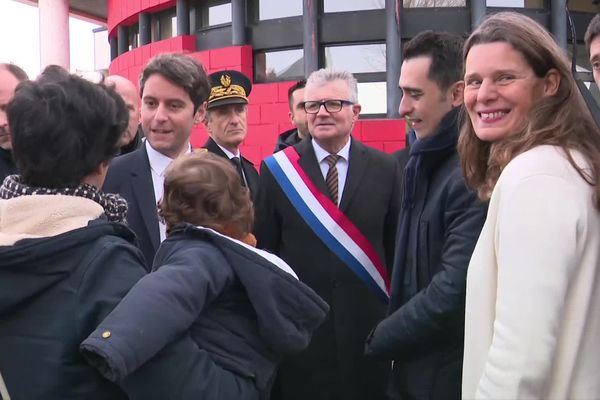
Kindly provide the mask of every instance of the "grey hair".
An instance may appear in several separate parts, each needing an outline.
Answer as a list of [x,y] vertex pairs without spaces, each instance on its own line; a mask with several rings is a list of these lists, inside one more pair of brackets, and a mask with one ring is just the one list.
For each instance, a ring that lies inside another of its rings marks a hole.
[[358,94],[357,81],[353,74],[344,70],[338,70],[331,68],[322,68],[310,74],[307,80],[306,88],[310,88],[312,86],[320,86],[333,81],[340,80],[346,82],[350,93],[350,97],[348,100],[354,103],[358,103]]

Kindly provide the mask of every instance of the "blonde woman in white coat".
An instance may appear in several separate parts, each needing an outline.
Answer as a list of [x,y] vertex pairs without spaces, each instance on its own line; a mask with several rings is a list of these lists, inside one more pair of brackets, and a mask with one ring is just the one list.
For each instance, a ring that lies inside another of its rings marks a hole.
[[459,142],[459,150],[468,183],[477,190],[481,198],[490,200],[488,216],[470,263],[467,281],[463,399],[600,399],[600,188],[597,182],[600,169],[600,135],[571,76],[568,63],[561,50],[544,28],[528,17],[514,13],[500,13],[490,17],[477,28],[465,43],[465,83],[464,102],[467,113]]

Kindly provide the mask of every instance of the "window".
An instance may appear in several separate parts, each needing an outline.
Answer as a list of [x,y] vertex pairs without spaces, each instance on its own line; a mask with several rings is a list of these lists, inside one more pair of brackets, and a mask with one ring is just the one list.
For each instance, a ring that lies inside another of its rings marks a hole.
[[521,8],[536,9],[540,9],[544,8],[544,0],[486,0],[486,6],[491,7],[496,7]]
[[259,20],[264,20],[297,16],[303,15],[303,0],[259,0]]
[[232,14],[231,3],[225,3],[223,4],[213,5],[208,7],[208,18],[207,25],[212,26],[224,24],[228,24],[232,22]]
[[[454,7],[466,7],[466,0],[403,0],[403,8],[431,8]],[[495,0],[486,0],[489,1],[497,1]]]
[[139,47],[139,24],[135,24],[128,27],[128,36],[129,34],[128,42],[129,46],[128,47],[130,51],[135,48]]
[[333,67],[339,69],[345,69],[354,74],[361,73],[386,72],[386,44],[367,44],[365,45],[358,45],[336,46],[325,47],[325,63],[326,67]]
[[348,71],[352,73],[358,81],[358,94],[359,102],[362,106],[361,115],[374,114],[386,114],[387,110],[386,71],[386,45],[382,43],[378,44],[366,44],[354,45],[332,46],[325,47],[325,66]]
[[387,110],[387,99],[386,82],[358,82],[358,100],[362,107],[361,112],[362,115],[371,114],[386,114]]
[[292,50],[256,52],[254,58],[255,82],[261,82],[292,80],[300,79],[304,77],[304,62],[302,49],[292,49]]
[[341,12],[345,12],[363,10],[381,9],[385,9],[385,0],[324,0],[324,13]]
[[165,11],[152,15],[151,28],[151,35],[152,41],[156,41],[171,38],[177,36],[177,26],[176,11],[174,7]]

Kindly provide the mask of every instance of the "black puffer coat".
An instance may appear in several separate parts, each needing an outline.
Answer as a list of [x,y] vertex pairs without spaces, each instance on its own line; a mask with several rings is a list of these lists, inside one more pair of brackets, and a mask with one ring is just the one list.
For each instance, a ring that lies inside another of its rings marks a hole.
[[[205,349],[219,366],[239,376],[253,381],[257,388],[235,399],[255,398],[256,392],[268,393],[275,370],[283,355],[299,352],[308,346],[312,333],[324,319],[329,307],[314,291],[291,275],[274,265],[262,251],[254,249],[207,229],[181,224],[173,229],[169,238],[161,244],[154,263],[156,270],[141,280],[82,346],[87,352],[101,355],[99,366],[106,376],[114,380],[128,375],[172,340],[186,332],[190,332],[200,348]],[[103,338],[101,333],[111,331],[110,339]]]

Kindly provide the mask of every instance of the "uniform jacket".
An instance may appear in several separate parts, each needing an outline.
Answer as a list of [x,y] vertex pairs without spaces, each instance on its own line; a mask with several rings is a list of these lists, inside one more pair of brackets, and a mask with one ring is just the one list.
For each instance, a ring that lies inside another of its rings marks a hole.
[[[598,348],[600,333],[600,213],[593,203],[594,190],[572,167],[562,149],[552,146],[538,146],[517,156],[503,170],[491,196],[489,213],[471,260],[467,283],[463,399],[597,399],[600,395],[600,356]],[[572,151],[571,155],[579,166],[586,168],[588,164],[579,153]]]
[[277,143],[274,152],[282,150],[290,146],[296,145],[298,143],[302,140],[299,135],[297,128],[294,128],[281,133],[278,137]]
[[[270,250],[285,260],[296,272],[301,280],[315,290],[332,308],[325,322],[315,333],[308,349],[299,355],[284,360],[279,377],[282,392],[278,396],[284,399],[383,399],[389,368],[388,363],[366,358],[363,353],[365,340],[369,331],[385,314],[386,307],[346,265],[326,247],[293,207],[267,167],[262,163],[260,189],[256,207],[257,211],[256,232],[259,247]],[[397,164],[393,157],[371,148],[351,138],[348,174],[339,207],[371,243],[384,263],[390,267],[392,263],[399,202]],[[328,192],[310,140],[305,140],[295,146],[300,156],[299,162],[322,193]]]
[[[252,199],[255,199],[258,191],[259,182],[259,178],[258,173],[253,163],[249,160],[242,156],[241,157],[241,162],[243,171],[248,184],[248,188],[250,192]],[[217,155],[225,158],[229,160],[229,158],[211,137],[210,137],[204,146],[208,151]]]
[[[403,199],[392,281],[392,293],[388,317],[378,324],[367,344],[366,353],[394,360],[391,390],[392,398],[413,399],[455,399],[460,397],[460,378],[463,342],[464,302],[467,269],[470,257],[485,219],[486,205],[478,200],[476,193],[467,188],[456,151],[458,132],[455,110],[443,118],[440,130],[436,135],[414,143],[410,151],[411,157],[406,168]],[[416,175],[408,171],[415,166]]]
[[152,265],[152,261],[160,243],[160,235],[158,221],[158,214],[149,160],[145,145],[130,153],[117,157],[111,162],[103,188],[104,193],[118,193],[128,201],[127,223],[137,236],[139,246],[146,260],[147,270]]
[[[268,393],[270,383],[282,355],[295,353],[307,347],[312,333],[325,317],[328,307],[314,292],[295,277],[277,267],[257,250],[207,229],[185,224],[174,228],[169,238],[163,242],[157,254],[155,262],[156,271],[143,278],[114,311],[83,344],[87,351],[105,355],[106,367],[115,366],[110,373],[119,377],[127,375],[176,337],[189,331],[200,348],[207,350],[218,365],[243,377],[252,379],[256,386],[249,389],[249,395],[255,395],[259,390]],[[102,332],[110,330],[113,335],[107,340],[102,337]]]
[[229,385],[231,381],[220,380],[220,373],[205,353],[199,350],[189,337],[182,337],[165,348],[160,355],[133,374],[115,384],[102,377],[79,353],[79,345],[95,328],[129,290],[145,274],[142,253],[131,243],[135,236],[125,225],[102,220],[103,209],[91,200],[70,196],[36,195],[0,200],[0,372],[13,399],[77,400],[102,399],[197,399],[210,392],[214,386]]

